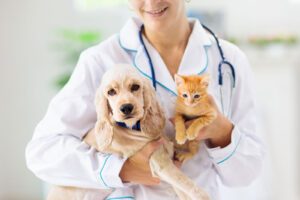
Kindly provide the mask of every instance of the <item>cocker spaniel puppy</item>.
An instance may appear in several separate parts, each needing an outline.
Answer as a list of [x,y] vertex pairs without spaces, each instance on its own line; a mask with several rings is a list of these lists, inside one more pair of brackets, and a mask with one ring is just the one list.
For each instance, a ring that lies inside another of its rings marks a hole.
[[[108,71],[103,75],[101,85],[97,91],[95,101],[97,116],[97,121],[95,127],[87,135],[84,139],[85,142],[94,147],[99,151],[106,153],[116,153],[127,159],[137,152],[147,143],[160,137],[164,137],[162,132],[165,124],[165,116],[157,100],[155,91],[150,80],[141,75],[133,66],[121,64],[114,67]],[[149,164],[153,175],[172,185],[181,200],[207,200],[210,198],[205,191],[190,180],[174,165],[172,160],[173,154],[173,146],[171,142],[165,138],[164,145],[154,152],[150,158]],[[82,189],[77,189],[81,194],[91,192],[90,190]],[[65,188],[59,192],[60,197],[64,195],[63,190],[71,189]],[[48,198],[48,200],[53,200],[56,198]],[[76,193],[73,188],[72,193]],[[50,194],[56,192],[52,190]],[[75,196],[70,199],[76,199]]]

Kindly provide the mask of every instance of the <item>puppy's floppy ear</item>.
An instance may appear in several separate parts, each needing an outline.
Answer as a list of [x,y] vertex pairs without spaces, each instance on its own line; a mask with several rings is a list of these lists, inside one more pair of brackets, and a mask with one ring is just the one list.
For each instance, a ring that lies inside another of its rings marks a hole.
[[164,113],[157,100],[155,90],[151,83],[148,79],[145,79],[143,83],[143,87],[144,107],[144,115],[141,121],[141,127],[142,131],[150,137],[155,138],[156,138],[160,136],[165,125],[165,118]]
[[107,146],[111,143],[113,135],[113,126],[111,121],[110,118],[111,109],[110,109],[108,101],[105,95],[104,96],[104,91],[102,87],[100,86],[97,91],[94,103],[95,103],[97,115],[97,121],[95,127],[95,134],[97,139],[98,149],[104,151]]
[[102,86],[101,86],[97,89],[96,94],[96,95],[94,103],[96,107],[97,117],[97,121],[100,122],[98,121],[104,122],[111,123],[109,119],[110,111],[111,113],[107,98],[106,97],[104,94],[104,90]]

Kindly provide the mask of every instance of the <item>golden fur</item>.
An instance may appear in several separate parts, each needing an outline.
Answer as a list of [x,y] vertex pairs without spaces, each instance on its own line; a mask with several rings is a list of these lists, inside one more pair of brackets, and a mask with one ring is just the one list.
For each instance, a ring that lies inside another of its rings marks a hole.
[[[180,145],[187,143],[183,148],[187,148],[187,151],[178,152],[176,156],[181,162],[185,162],[190,159],[196,155],[199,149],[199,141],[195,140],[198,135],[199,131],[205,126],[209,125],[216,117],[216,112],[214,108],[210,105],[207,92],[207,89],[209,85],[209,81],[210,75],[203,76],[201,75],[194,75],[184,76],[176,74],[175,79],[178,95],[176,102],[175,109],[175,117],[176,139],[177,143]],[[186,131],[185,124],[185,120],[195,119]],[[187,142],[185,141],[190,140]]]
[[[151,141],[163,136],[162,133],[165,123],[165,119],[164,114],[157,100],[155,91],[150,81],[142,76],[133,66],[127,65],[119,65],[106,72],[103,76],[101,85],[96,94],[95,102],[98,119],[94,128],[85,136],[84,141],[98,150],[107,153],[116,153],[127,158],[139,151],[144,145]],[[209,200],[207,193],[200,187],[196,185],[189,179],[174,165],[172,160],[173,152],[173,144],[165,138],[164,145],[154,152],[150,158],[149,164],[153,175],[171,184],[181,200]],[[48,200],[54,200],[61,199],[79,199],[77,194],[81,195],[84,193],[88,194],[92,190],[76,188],[71,188],[72,192],[70,192],[70,188],[62,187],[58,191],[56,187],[51,191]],[[140,120],[141,131],[133,130],[119,126],[114,122],[118,121],[126,123],[130,127]],[[126,115],[120,111],[120,106],[131,103],[134,107],[130,116]],[[132,91],[133,85],[138,85],[140,89]],[[71,193],[74,196],[70,197]]]

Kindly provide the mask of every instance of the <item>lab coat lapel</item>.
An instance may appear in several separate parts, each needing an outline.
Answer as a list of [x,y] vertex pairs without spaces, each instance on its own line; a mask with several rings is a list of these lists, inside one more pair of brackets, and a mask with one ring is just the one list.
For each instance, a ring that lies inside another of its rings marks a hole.
[[178,70],[178,74],[184,75],[199,74],[203,74],[207,68],[209,64],[209,58],[208,54],[209,48],[212,44],[208,34],[201,25],[198,20],[192,19],[190,19],[190,23],[194,23],[193,31],[192,32],[189,39],[185,52]]
[[120,32],[119,36],[119,40],[120,46],[124,49],[129,51],[136,52],[141,45],[139,39],[139,31],[142,24],[142,23],[138,18],[134,17],[127,21],[127,23],[123,27]]
[[119,42],[121,47],[126,51],[134,53],[134,55],[132,63],[136,69],[140,72],[145,76],[152,80],[152,78],[151,69],[149,65],[147,56],[140,41],[139,36],[139,32],[142,25],[142,21],[138,18],[134,17],[128,21],[122,29],[119,36]]

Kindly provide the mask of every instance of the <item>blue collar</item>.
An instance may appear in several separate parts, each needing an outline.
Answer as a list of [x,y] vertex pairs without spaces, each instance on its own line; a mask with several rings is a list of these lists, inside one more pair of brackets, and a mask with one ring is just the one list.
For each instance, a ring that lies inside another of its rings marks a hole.
[[138,121],[135,125],[131,127],[127,127],[125,123],[121,122],[116,122],[118,125],[129,129],[140,131],[141,130],[140,125],[140,121]]

